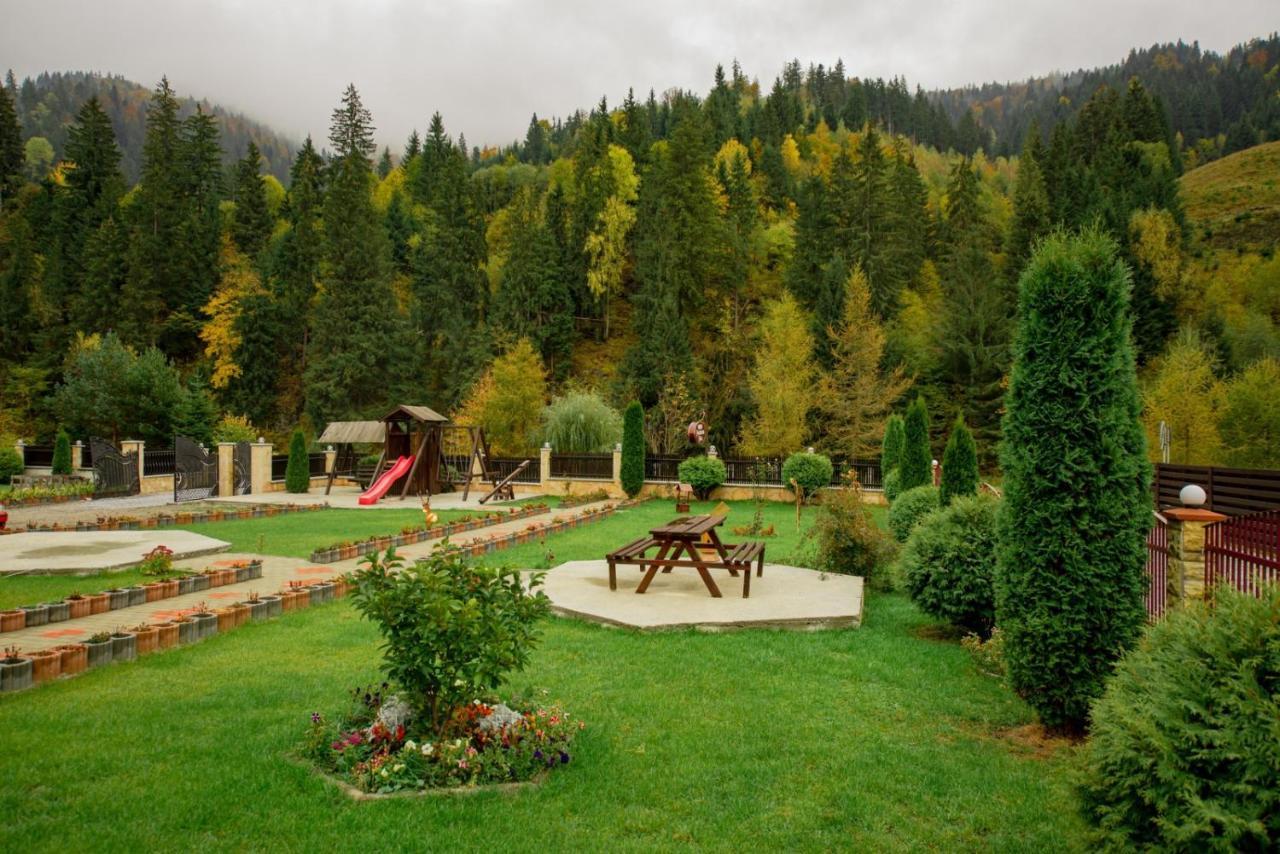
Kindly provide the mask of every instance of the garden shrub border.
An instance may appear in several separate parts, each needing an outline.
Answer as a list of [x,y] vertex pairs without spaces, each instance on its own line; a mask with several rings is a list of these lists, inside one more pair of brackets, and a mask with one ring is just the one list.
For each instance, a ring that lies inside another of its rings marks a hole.
[[125,530],[146,530],[169,527],[253,519],[298,512],[310,512],[330,509],[330,505],[326,502],[318,504],[261,504],[247,505],[243,510],[209,510],[201,512],[189,512],[163,513],[148,517],[116,516],[99,517],[96,522],[79,522],[72,524],[27,523],[24,528],[0,530],[0,534],[14,534],[26,532],[55,532],[70,531],[95,532]]
[[428,528],[424,526],[403,530],[400,534],[372,537],[365,540],[335,544],[315,550],[309,556],[310,561],[317,564],[325,564],[364,556],[385,550],[390,547],[400,547],[430,540],[443,538],[467,531],[475,530],[550,512],[549,505],[538,503],[510,509],[505,513],[497,511],[488,514]]

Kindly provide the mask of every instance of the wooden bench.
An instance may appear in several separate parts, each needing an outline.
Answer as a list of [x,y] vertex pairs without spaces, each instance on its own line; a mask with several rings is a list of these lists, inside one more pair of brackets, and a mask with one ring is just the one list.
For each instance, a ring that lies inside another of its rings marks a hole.
[[765,551],[765,543],[753,541],[726,547],[729,551],[725,564],[742,568],[744,575],[744,598],[749,597],[750,580],[752,573],[752,563],[756,564],[756,577],[762,577]]
[[642,565],[644,552],[658,544],[657,540],[651,537],[642,537],[606,555],[608,561],[610,590],[616,590],[616,567],[618,563]]
[[[719,598],[720,592],[707,571],[718,568],[727,569],[732,577],[741,570],[743,574],[743,598],[749,597],[751,575],[754,567],[757,577],[762,576],[765,551],[765,544],[760,542],[746,542],[738,545],[722,544],[716,538],[709,543],[702,543],[690,537],[675,540],[668,536],[659,536],[667,529],[656,529],[650,536],[637,539],[605,555],[608,564],[610,589],[617,591],[616,569],[619,564],[636,565],[648,571],[635,592],[644,593],[656,572],[670,573],[674,567],[688,567],[697,569],[712,595]],[[646,557],[645,552],[659,546],[659,553],[654,557]],[[688,559],[680,559],[681,550],[688,554]],[[718,524],[719,520],[702,525],[710,530],[710,524]]]

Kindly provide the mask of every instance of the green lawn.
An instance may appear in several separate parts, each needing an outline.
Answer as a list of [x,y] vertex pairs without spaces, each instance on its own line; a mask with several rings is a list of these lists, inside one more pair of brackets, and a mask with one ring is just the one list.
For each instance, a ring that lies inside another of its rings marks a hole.
[[128,586],[155,579],[146,577],[134,568],[115,572],[97,573],[86,576],[0,576],[0,609],[11,609],[19,606],[58,601],[75,592],[86,594],[94,593],[111,588]]

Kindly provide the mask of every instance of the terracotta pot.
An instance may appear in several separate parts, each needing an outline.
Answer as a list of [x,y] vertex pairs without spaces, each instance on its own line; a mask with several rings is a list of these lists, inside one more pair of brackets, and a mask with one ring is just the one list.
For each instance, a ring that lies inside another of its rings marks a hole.
[[294,591],[295,603],[295,607],[299,609],[310,607],[311,602],[311,596],[309,590],[305,588],[300,588]]
[[111,663],[113,659],[113,645],[110,639],[100,642],[87,642],[84,644],[87,654],[88,667],[91,669]]
[[159,643],[159,630],[153,626],[147,626],[134,629],[136,655],[145,655],[156,651]]
[[20,609],[0,612],[0,632],[16,631],[25,627],[25,622],[26,612]]
[[227,607],[215,609],[217,621],[217,632],[222,633],[229,632],[235,628],[237,624],[236,617],[236,612],[234,608]]
[[82,597],[77,599],[69,597],[66,601],[69,607],[69,619],[76,619],[89,616],[91,605],[89,598]]
[[65,644],[55,648],[59,650],[61,657],[61,671],[63,675],[74,675],[85,671],[88,666],[88,651],[84,644]]
[[152,582],[144,585],[146,593],[146,602],[150,603],[164,598],[164,582]]
[[235,623],[236,627],[242,626],[249,621],[252,609],[247,603],[238,603],[231,607],[235,615]]
[[38,684],[57,678],[61,673],[61,652],[51,649],[45,649],[31,653],[33,681]]
[[161,650],[168,649],[177,646],[179,642],[179,624],[171,622],[162,622],[155,624],[157,635],[157,648]]
[[170,598],[178,595],[180,586],[179,580],[175,578],[164,582],[164,598]]
[[87,597],[90,603],[90,614],[96,614],[105,613],[110,610],[111,598],[110,593],[102,593],[91,595]]

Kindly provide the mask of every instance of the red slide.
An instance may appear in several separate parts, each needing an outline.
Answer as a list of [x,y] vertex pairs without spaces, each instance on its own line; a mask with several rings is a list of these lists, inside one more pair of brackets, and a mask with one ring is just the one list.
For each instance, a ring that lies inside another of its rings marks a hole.
[[394,482],[404,475],[409,469],[412,463],[412,459],[406,456],[402,456],[358,498],[358,504],[364,506],[376,504],[386,493]]

